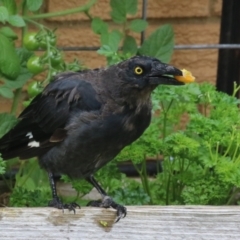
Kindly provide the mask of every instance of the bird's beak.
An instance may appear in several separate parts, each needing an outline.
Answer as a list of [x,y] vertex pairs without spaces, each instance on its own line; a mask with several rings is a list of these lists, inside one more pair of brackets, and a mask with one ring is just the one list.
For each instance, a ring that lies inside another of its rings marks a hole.
[[182,71],[170,65],[163,63],[159,61],[155,61],[157,62],[153,62],[152,71],[150,75],[149,76],[149,83],[152,85],[157,85],[161,84],[168,85],[184,85],[184,83],[179,81],[174,78],[174,76],[181,76],[183,75]]

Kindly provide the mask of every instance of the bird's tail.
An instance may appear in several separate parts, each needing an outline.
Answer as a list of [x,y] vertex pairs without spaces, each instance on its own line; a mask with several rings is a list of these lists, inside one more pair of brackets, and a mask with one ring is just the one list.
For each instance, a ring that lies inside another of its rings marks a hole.
[[29,130],[31,127],[26,121],[22,120],[22,121],[18,122],[18,124],[4,135],[0,140],[0,149],[1,157],[5,160],[6,160],[17,157],[24,158],[28,158],[34,156],[36,153],[33,156],[33,149],[32,149],[28,146],[29,142],[29,137],[28,133],[31,131]]

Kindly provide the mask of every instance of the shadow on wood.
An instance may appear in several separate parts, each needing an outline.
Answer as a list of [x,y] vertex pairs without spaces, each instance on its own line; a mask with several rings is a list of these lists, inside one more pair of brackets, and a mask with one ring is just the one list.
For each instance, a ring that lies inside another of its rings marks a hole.
[[172,239],[176,240],[181,239],[240,239],[240,207],[236,206],[230,207],[192,206],[133,206],[128,206],[128,216],[114,225],[115,211],[110,209],[87,208],[77,209],[75,214],[66,210],[63,212],[60,210],[49,208],[0,208],[0,240],[11,239],[59,239],[78,239],[82,240],[87,239],[127,239],[131,240],[148,239]]

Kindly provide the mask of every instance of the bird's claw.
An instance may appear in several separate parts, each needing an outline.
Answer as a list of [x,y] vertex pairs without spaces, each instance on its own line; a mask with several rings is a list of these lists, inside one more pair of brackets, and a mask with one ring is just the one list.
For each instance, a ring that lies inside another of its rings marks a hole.
[[63,205],[63,209],[68,209],[69,211],[73,211],[75,215],[76,210],[74,209],[79,208],[80,209],[81,208],[80,205],[76,204],[78,203],[73,202],[72,203],[64,204]]
[[49,202],[48,206],[50,207],[54,207],[60,209],[62,209],[64,212],[64,209],[68,209],[69,211],[73,211],[75,215],[76,210],[75,212],[76,207],[77,208],[81,208],[80,205],[79,205],[76,203],[75,202],[66,204],[62,203],[59,198],[54,198]]
[[118,203],[117,212],[117,216],[115,222],[116,223],[121,219],[126,217],[127,213],[127,211],[126,207],[122,206],[124,205],[119,205]]
[[87,204],[87,206],[100,207],[104,208],[108,208],[112,207],[112,208],[117,210],[115,223],[119,221],[122,218],[126,217],[127,213],[127,208],[122,205],[118,204],[113,201],[111,197],[107,196],[105,196],[102,201],[92,201]]

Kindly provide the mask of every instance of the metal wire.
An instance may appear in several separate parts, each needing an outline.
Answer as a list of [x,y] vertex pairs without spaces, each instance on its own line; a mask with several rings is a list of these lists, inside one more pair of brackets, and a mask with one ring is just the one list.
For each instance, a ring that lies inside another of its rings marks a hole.
[[240,44],[196,44],[192,45],[175,45],[174,49],[179,50],[188,50],[195,49],[199,50],[206,49],[240,49]]
[[[143,0],[142,5],[142,19],[145,20],[147,19],[147,0]],[[145,31],[143,31],[142,30],[141,35],[140,45],[142,45],[143,41],[144,43],[145,37]]]
[[[240,44],[195,44],[191,45],[175,45],[174,48],[176,50],[196,50],[213,49],[240,49]],[[95,51],[99,49],[100,47],[101,46],[91,47],[87,47],[76,46],[72,47],[57,47],[61,50],[66,51]]]

